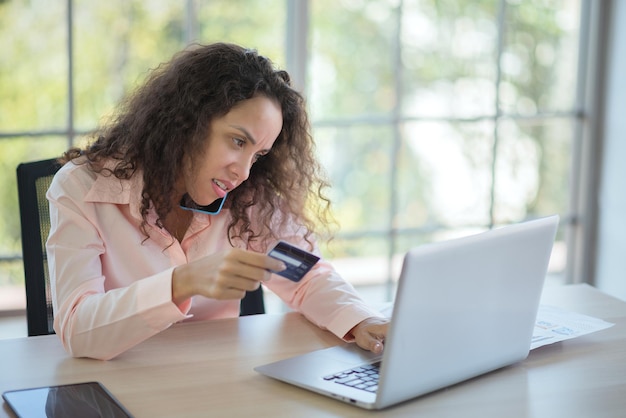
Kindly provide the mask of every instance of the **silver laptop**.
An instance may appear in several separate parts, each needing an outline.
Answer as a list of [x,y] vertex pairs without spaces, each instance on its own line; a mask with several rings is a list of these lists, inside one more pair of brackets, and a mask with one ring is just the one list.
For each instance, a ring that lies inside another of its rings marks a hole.
[[352,344],[343,344],[254,368],[261,374],[368,409],[381,409],[449,386],[525,359],[529,352],[538,307],[559,219],[557,215],[494,229],[468,237],[420,246],[410,250],[405,256],[393,307],[391,323],[382,355],[377,356]]

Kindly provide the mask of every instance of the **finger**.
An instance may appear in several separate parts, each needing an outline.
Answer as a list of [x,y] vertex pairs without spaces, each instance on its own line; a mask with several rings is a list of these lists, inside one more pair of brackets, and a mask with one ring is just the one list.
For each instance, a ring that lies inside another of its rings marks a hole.
[[369,336],[361,336],[358,338],[356,340],[357,345],[363,349],[373,352],[374,354],[378,354],[382,353],[384,346],[383,341],[368,335]]
[[383,352],[384,346],[381,340],[376,339],[371,343],[370,347],[370,351],[371,351],[376,354],[379,354]]
[[248,251],[241,255],[241,261],[246,264],[260,268],[266,270],[277,271],[281,271],[286,269],[286,265],[283,261],[276,259],[265,254]]
[[[222,274],[216,282],[215,281],[215,286],[221,289],[233,289],[241,291],[252,291],[256,290],[260,286],[261,280],[234,274]],[[269,273],[261,270],[262,274]]]
[[271,275],[271,272],[265,269],[256,266],[252,266],[245,264],[240,264],[234,269],[229,273],[234,277],[244,279],[256,282],[266,281],[270,279]]
[[246,291],[241,289],[231,288],[223,288],[215,295],[214,299],[223,300],[232,300],[237,299],[241,300],[246,295]]
[[220,286],[213,289],[212,294],[212,298],[221,300],[236,299],[241,299],[245,296],[246,292],[257,290],[260,286],[260,282],[250,280],[246,279],[235,279],[230,282],[231,286]]
[[372,337],[380,341],[384,341],[385,338],[387,333],[388,327],[387,325],[374,325],[369,328],[368,331]]
[[237,278],[233,280],[231,288],[239,290],[248,291],[255,291],[260,287],[261,283],[260,281],[243,278]]
[[371,351],[376,354],[382,353],[384,346],[384,342],[388,326],[388,320],[368,319],[360,324],[355,330],[355,334],[354,336],[357,343],[361,348]]
[[383,350],[384,346],[382,337],[381,339],[366,332],[362,339],[362,348],[369,350],[376,354],[380,354]]
[[287,268],[286,264],[282,261],[266,255],[263,255],[264,259],[264,263],[265,269],[273,272],[279,272],[285,270]]

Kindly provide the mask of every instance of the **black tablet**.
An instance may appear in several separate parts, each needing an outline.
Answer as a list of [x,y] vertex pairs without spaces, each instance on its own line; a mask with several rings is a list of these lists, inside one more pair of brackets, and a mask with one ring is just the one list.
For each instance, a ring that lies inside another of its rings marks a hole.
[[2,396],[15,414],[19,417],[102,417],[128,418],[132,416],[118,400],[99,382],[84,382],[72,384],[23,389],[4,392]]

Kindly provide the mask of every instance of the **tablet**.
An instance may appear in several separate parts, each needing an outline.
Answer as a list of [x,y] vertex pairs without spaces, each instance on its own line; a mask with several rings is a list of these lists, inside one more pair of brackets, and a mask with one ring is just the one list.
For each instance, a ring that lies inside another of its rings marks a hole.
[[13,412],[19,417],[104,417],[125,418],[133,417],[118,400],[99,382],[84,382],[72,384],[23,389],[4,392],[2,396]]

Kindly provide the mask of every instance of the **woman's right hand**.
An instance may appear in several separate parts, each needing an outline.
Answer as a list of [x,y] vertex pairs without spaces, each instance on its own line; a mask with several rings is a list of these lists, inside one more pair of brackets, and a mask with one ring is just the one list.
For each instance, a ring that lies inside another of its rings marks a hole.
[[275,259],[265,254],[236,248],[232,248],[202,258],[187,264],[178,266],[173,270],[172,283],[172,299],[175,304],[180,304],[194,295],[200,295],[210,298],[222,300],[233,299],[241,299],[245,296],[245,292],[255,290],[259,287],[261,282],[269,280],[271,276],[271,271],[280,271],[286,268],[283,262]]

